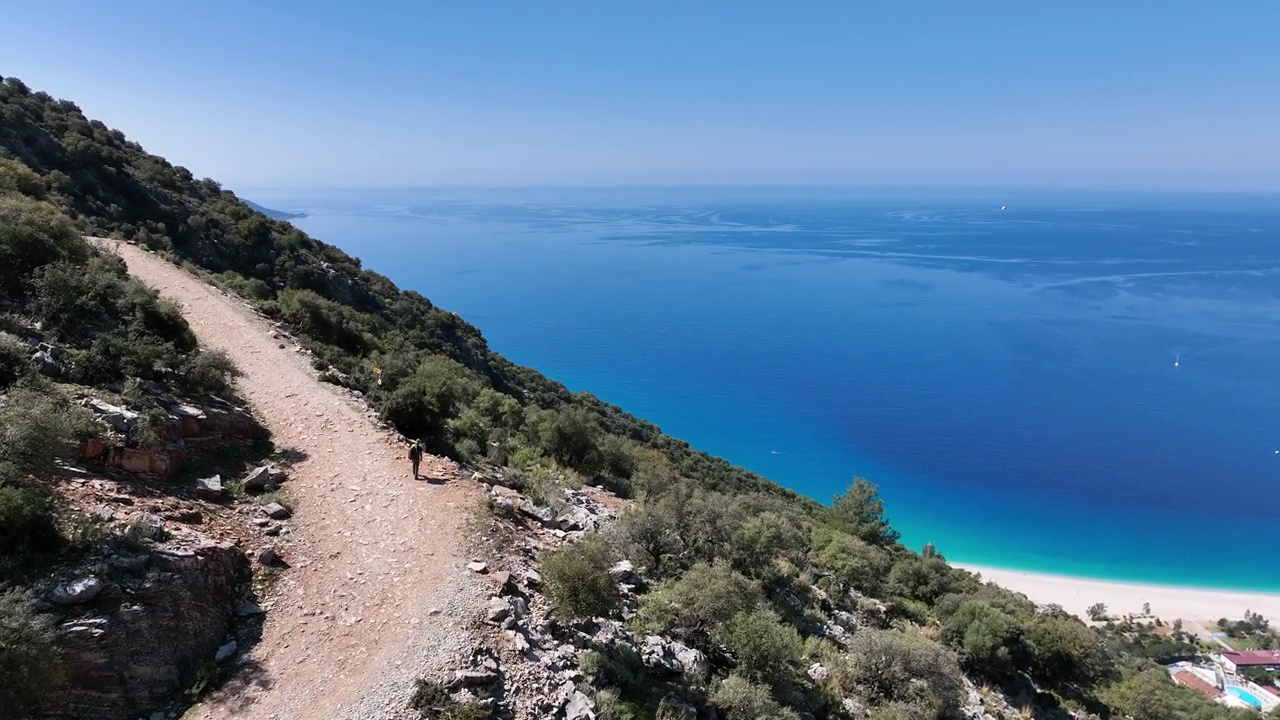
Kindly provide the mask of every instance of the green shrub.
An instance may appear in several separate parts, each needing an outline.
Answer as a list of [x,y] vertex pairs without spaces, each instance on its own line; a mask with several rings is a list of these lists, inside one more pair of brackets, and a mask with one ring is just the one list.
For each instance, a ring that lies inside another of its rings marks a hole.
[[204,350],[191,355],[187,359],[183,372],[187,386],[196,390],[212,393],[220,393],[228,388],[231,381],[242,375],[230,356],[220,350]]
[[792,566],[800,565],[806,551],[807,539],[794,520],[772,511],[766,511],[748,518],[736,530],[730,538],[728,549],[735,568],[749,576],[764,580],[776,576],[779,572],[774,560],[788,561]]
[[818,548],[814,554],[813,563],[817,570],[830,576],[836,595],[843,595],[852,590],[867,594],[877,594],[881,589],[892,561],[885,551],[858,538],[841,531],[820,532],[815,544]]
[[34,199],[42,199],[46,195],[47,187],[43,179],[24,164],[16,159],[0,157],[0,194],[22,194]]
[[921,709],[929,720],[940,720],[948,717],[960,707],[963,696],[963,675],[953,655],[945,648],[920,636],[895,631],[861,630],[853,637],[847,652],[830,669],[832,678],[843,693],[857,696],[875,706],[891,706],[895,703]]
[[460,701],[453,698],[443,686],[436,682],[424,679],[418,679],[414,692],[410,699],[410,707],[418,712],[422,720],[486,720],[492,717],[492,708],[475,700]]
[[87,411],[31,387],[17,386],[10,391],[4,404],[0,406],[0,483],[23,481],[28,475],[45,476],[57,471],[57,460],[69,458],[73,455],[79,441],[92,435],[98,428]]
[[1099,634],[1072,616],[1042,614],[1035,617],[1023,630],[1031,675],[1038,680],[1054,687],[1066,687],[1076,685],[1092,685],[1114,677],[1117,671],[1116,659]]
[[30,369],[29,352],[25,344],[9,333],[0,332],[0,390],[13,383]]
[[40,552],[54,549],[59,543],[59,534],[53,520],[51,498],[47,490],[39,487],[13,482],[0,484],[0,560],[7,558],[17,558],[29,552]]
[[800,667],[802,641],[796,629],[781,622],[777,613],[767,608],[759,608],[749,612],[741,613],[728,622],[721,633],[737,664],[737,672],[753,682],[762,683],[776,689],[784,688],[795,680]]
[[710,648],[712,641],[711,633],[720,625],[729,621],[739,614],[749,612],[762,602],[763,596],[757,585],[725,564],[702,564],[694,566],[676,580],[667,582],[641,598],[639,622],[648,631],[657,634],[672,632],[704,650]]
[[21,295],[29,279],[38,268],[59,260],[83,261],[88,255],[88,245],[81,237],[74,224],[55,206],[18,195],[0,195],[0,294]]
[[942,639],[958,652],[962,663],[973,672],[989,676],[997,676],[1010,672],[1013,668],[1013,654],[1020,643],[1021,629],[1018,619],[984,600],[972,599],[963,603],[944,619],[942,626]]
[[944,560],[935,557],[926,558],[912,554],[904,556],[894,564],[888,575],[887,590],[892,595],[931,605],[944,595],[961,592],[966,589],[965,581],[966,577],[949,566]]
[[718,684],[711,696],[712,703],[723,713],[726,720],[798,720],[799,715],[793,710],[781,706],[773,698],[768,688],[754,684],[739,675],[731,674]]
[[33,596],[28,592],[15,592],[0,594],[0,679],[0,707],[20,717],[35,708],[43,693],[54,679],[58,669],[59,654],[55,645],[52,622],[48,617],[35,613]]
[[613,615],[619,604],[620,594],[609,572],[614,560],[614,553],[603,537],[592,533],[577,542],[547,553],[542,559],[542,573],[548,596],[557,614],[565,618],[578,619]]

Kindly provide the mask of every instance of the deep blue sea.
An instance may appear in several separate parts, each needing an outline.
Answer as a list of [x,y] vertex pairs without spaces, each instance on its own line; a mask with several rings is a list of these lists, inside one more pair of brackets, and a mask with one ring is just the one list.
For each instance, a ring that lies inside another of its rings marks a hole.
[[296,225],[481,327],[494,350],[620,406],[705,449],[825,502],[859,475],[879,483],[890,519],[914,548],[931,541],[953,561],[1092,577],[1228,588],[1280,590],[1280,293],[1280,198],[987,192],[705,188],[625,190],[430,190],[260,191],[249,195],[266,206],[309,213]]

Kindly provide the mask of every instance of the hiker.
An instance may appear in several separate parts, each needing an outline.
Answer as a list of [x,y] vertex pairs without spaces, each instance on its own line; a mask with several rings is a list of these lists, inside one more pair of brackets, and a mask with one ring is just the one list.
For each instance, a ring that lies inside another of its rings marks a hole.
[[419,469],[422,453],[422,448],[419,440],[414,440],[410,445],[408,453],[412,468],[413,476],[415,480],[419,478]]

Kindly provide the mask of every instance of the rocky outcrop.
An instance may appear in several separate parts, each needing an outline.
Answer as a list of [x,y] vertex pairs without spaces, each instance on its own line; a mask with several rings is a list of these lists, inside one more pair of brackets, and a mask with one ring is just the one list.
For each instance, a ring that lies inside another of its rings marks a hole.
[[81,399],[80,404],[94,414],[107,431],[104,439],[88,440],[81,449],[82,458],[133,473],[167,476],[177,472],[192,453],[206,447],[264,436],[265,431],[246,409],[215,397],[206,398],[197,405],[166,394],[154,386],[155,398],[164,406],[164,418],[158,426],[149,428],[159,443],[147,444],[138,442],[142,425],[151,421],[135,411],[91,397]]
[[227,642],[249,581],[249,564],[240,549],[230,544],[210,542],[202,545],[160,548],[141,552],[120,548],[102,558],[110,573],[52,582],[42,593],[50,602],[47,609],[58,621],[57,643],[62,651],[63,670],[58,681],[48,689],[38,717],[86,720],[127,718],[148,714],[187,688],[203,663],[212,662]]

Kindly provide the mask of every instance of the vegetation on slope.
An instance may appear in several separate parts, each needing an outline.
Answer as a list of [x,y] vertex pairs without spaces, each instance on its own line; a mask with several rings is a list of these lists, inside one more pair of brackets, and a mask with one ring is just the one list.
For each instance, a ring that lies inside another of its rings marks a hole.
[[[147,411],[143,382],[183,392],[215,392],[225,388],[232,369],[223,357],[202,353],[177,307],[159,300],[155,293],[129,278],[121,259],[92,249],[66,211],[65,199],[50,191],[44,179],[13,158],[0,158],[0,679],[0,706],[20,711],[32,705],[58,665],[47,618],[34,612],[34,600],[24,586],[90,546],[83,519],[68,518],[59,506],[52,484],[61,471],[58,460],[73,460],[82,442],[100,434],[100,427],[87,411],[70,401],[76,387],[105,389],[132,399],[136,410]],[[145,431],[130,442],[148,443]]]
[[[1239,717],[1157,676],[1158,668],[1057,608],[1044,608],[947,565],[934,551],[918,554],[900,545],[871,484],[859,480],[827,509],[708,455],[587,394],[577,393],[493,353],[475,328],[414,292],[401,290],[338,250],[254,211],[211,179],[199,180],[62,102],[10,78],[0,84],[0,145],[6,155],[0,186],[24,196],[2,221],[27,228],[0,244],[0,253],[19,247],[17,271],[3,285],[8,303],[77,342],[88,373],[107,381],[125,374],[172,378],[193,351],[172,311],[129,288],[117,263],[75,244],[70,228],[137,241],[199,270],[293,327],[308,342],[325,377],[361,391],[405,434],[421,436],[451,455],[506,466],[531,489],[558,475],[577,475],[605,482],[637,500],[610,532],[546,558],[548,592],[565,619],[623,613],[623,601],[607,577],[608,563],[626,556],[657,584],[626,612],[635,627],[679,638],[716,660],[716,676],[674,688],[673,695],[718,708],[729,720],[814,716],[914,720],[951,718],[964,700],[964,675],[981,680],[1043,717],[1075,715],[1149,717],[1153,706],[1164,720]],[[679,717],[674,704],[626,657],[597,657],[593,672],[606,687],[597,697],[605,717]],[[112,322],[81,323],[96,307],[131,296],[136,304],[105,311]],[[57,228],[54,241],[32,240],[41,228]],[[117,283],[117,291],[94,294],[99,284]],[[104,352],[112,362],[93,363]]]

